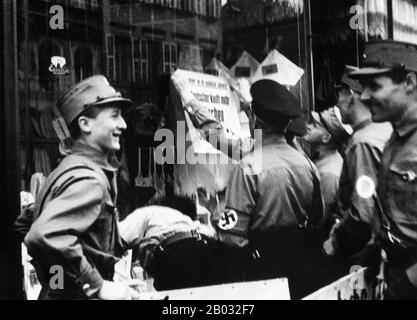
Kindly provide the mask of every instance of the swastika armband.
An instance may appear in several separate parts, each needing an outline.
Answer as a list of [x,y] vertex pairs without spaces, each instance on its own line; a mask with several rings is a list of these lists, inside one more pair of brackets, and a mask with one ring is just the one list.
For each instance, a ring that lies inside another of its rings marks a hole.
[[227,209],[221,216],[219,221],[218,223],[218,227],[222,230],[229,230],[233,229],[236,225],[238,221],[238,216],[235,210]]

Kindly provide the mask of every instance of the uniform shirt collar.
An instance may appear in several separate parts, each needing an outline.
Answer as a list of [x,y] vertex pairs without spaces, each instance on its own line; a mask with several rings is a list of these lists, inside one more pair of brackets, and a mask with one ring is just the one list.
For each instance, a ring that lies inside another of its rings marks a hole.
[[114,153],[106,154],[84,143],[80,142],[75,142],[72,151],[72,155],[79,155],[87,157],[94,162],[104,170],[111,172],[117,172],[120,165]]
[[353,131],[356,132],[366,127],[372,123],[372,119],[369,119],[365,120],[361,122],[355,126],[353,127]]
[[417,112],[413,113],[415,114],[403,116],[405,117],[404,118],[394,125],[394,129],[397,134],[401,137],[405,137],[411,134],[417,130]]

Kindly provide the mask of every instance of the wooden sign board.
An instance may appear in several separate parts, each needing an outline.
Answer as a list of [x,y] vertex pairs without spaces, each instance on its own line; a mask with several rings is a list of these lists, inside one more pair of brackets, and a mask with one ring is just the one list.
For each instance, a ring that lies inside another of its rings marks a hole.
[[287,279],[278,279],[274,280],[254,282],[238,283],[215,286],[170,291],[146,293],[140,294],[140,300],[194,300],[198,301],[217,300],[227,301],[234,300],[242,301],[245,300],[290,300],[290,293]]
[[320,290],[305,298],[302,300],[383,300],[384,283],[383,279],[375,278],[369,279],[365,277],[367,269],[365,268],[357,271]]

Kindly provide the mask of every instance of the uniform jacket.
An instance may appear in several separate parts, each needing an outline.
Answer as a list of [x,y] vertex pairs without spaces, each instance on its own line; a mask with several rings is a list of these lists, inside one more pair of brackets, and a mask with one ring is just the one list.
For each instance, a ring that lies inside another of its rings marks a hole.
[[321,152],[313,159],[316,166],[320,174],[321,183],[321,187],[324,200],[325,208],[325,214],[326,218],[331,218],[337,209],[337,199],[339,192],[340,178],[343,166],[343,159],[337,150],[330,150]]
[[269,237],[280,236],[280,230],[299,228],[304,225],[307,219],[314,224],[319,224],[323,216],[323,203],[320,190],[319,179],[319,174],[315,166],[303,155],[287,144],[285,138],[272,135],[262,141],[262,148],[256,147],[253,153],[245,157],[240,164],[232,172],[226,192],[226,208],[225,217],[219,222],[218,235],[220,240],[242,248],[250,242],[261,242],[263,246]]
[[76,291],[83,292],[88,296],[93,296],[101,287],[103,280],[112,280],[114,272],[114,265],[122,254],[123,244],[118,231],[118,216],[115,204],[117,193],[115,178],[117,169],[109,164],[105,155],[86,145],[76,144],[71,155],[66,157],[48,178],[39,195],[32,225],[25,239],[29,254],[33,257],[38,275],[44,287],[49,285],[50,267],[57,265],[63,268],[65,275],[65,288],[71,288]]
[[362,176],[368,176],[376,183],[382,155],[384,148],[392,133],[392,126],[388,123],[378,124],[368,120],[360,124],[354,128],[354,133],[348,142],[344,154],[344,165],[340,182],[340,199],[342,212],[345,213],[344,217],[348,216],[354,220],[364,222],[371,225],[375,223],[376,211],[376,205],[373,198],[365,199],[359,195],[356,190],[356,181]]
[[391,233],[406,247],[417,248],[417,117],[410,119],[398,125],[383,154],[381,168],[379,175],[378,194],[384,212],[391,224]]

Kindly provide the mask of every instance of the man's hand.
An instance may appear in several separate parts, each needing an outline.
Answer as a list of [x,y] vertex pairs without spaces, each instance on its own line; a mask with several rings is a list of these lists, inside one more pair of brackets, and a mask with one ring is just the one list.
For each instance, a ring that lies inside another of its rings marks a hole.
[[187,84],[187,80],[185,77],[181,77],[178,73],[179,72],[175,72],[172,76],[171,79],[178,93],[181,97],[183,101],[184,105],[186,105],[190,103],[195,98],[190,89],[189,90],[189,85]]
[[131,300],[135,298],[132,291],[128,285],[123,283],[119,283],[107,281],[104,281],[102,286],[97,295],[98,300]]
[[340,220],[337,220],[335,224],[333,226],[331,230],[329,238],[323,245],[323,249],[326,255],[330,257],[332,257],[336,255],[336,249],[334,243],[334,236],[336,231],[340,224]]

